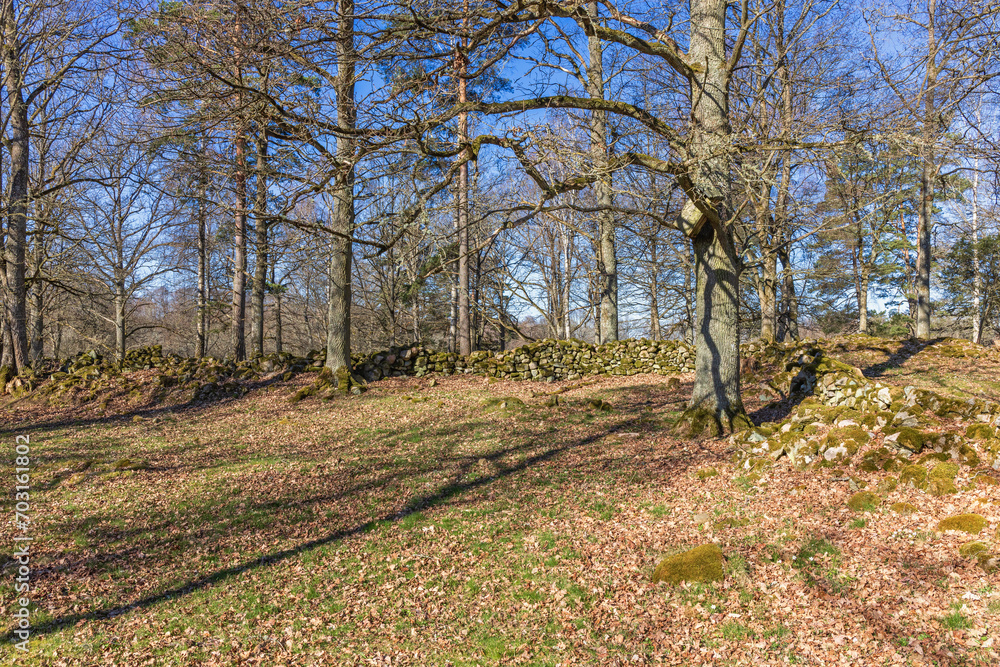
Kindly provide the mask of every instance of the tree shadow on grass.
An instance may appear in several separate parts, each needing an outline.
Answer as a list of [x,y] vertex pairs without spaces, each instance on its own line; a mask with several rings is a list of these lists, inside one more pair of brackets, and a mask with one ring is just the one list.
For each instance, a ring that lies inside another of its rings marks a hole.
[[[517,436],[522,443],[464,455],[452,444],[425,465],[392,466],[384,461],[376,478],[350,483],[336,493],[296,499],[295,505],[314,505],[371,496],[372,492],[395,492],[407,479],[432,472],[447,473],[448,480],[429,492],[412,494],[403,504],[393,503],[379,514],[311,540],[221,569],[135,600],[96,610],[60,616],[33,627],[36,634],[51,633],[83,621],[107,619],[160,604],[227,581],[244,573],[269,567],[308,552],[358,536],[381,526],[394,524],[420,511],[456,502],[461,495],[489,488],[513,476],[541,466],[573,451],[587,450],[594,462],[574,461],[568,472],[577,473],[584,467],[592,472],[614,472],[635,467],[635,460],[598,460],[604,450],[591,447],[607,436],[648,431],[649,424],[640,417],[602,417],[607,423],[592,424],[599,429],[584,437],[561,439],[540,428],[524,428]],[[197,534],[185,533],[180,536],[182,542],[206,540],[234,530],[252,534],[261,524],[230,525],[233,516],[226,517],[202,508],[204,514],[215,517],[217,525],[200,529]],[[662,456],[644,469],[647,475],[675,474],[699,463],[698,456],[679,455],[671,458]],[[100,553],[74,565],[73,569],[85,568],[88,572],[114,562],[129,563],[139,546]],[[478,421],[458,423],[427,430],[426,437],[439,442],[468,433],[480,427],[496,428],[496,424]],[[139,531],[99,531],[93,535],[98,539],[149,539],[158,531],[173,527],[173,520],[164,520]],[[262,514],[263,519],[288,509],[290,499],[281,498],[258,503],[239,511]],[[160,538],[150,548],[165,558],[176,544],[174,539]],[[537,476],[525,478],[525,484],[546,485],[548,481]],[[471,475],[485,466],[491,474]],[[108,513],[104,518],[92,519],[98,523],[116,514]],[[149,551],[148,542],[141,547]]]

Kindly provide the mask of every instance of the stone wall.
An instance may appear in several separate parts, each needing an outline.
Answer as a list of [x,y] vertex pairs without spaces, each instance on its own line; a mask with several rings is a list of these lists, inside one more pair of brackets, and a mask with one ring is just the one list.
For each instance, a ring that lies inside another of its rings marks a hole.
[[597,346],[577,340],[562,340],[544,339],[504,352],[478,351],[465,358],[455,353],[435,352],[418,345],[394,348],[369,355],[357,355],[352,358],[356,373],[369,382],[386,377],[415,376],[420,377],[431,373],[450,374],[473,374],[504,379],[549,381],[578,379],[588,375],[633,375],[639,373],[673,374],[694,371],[694,348],[683,342],[675,341],[625,340]]

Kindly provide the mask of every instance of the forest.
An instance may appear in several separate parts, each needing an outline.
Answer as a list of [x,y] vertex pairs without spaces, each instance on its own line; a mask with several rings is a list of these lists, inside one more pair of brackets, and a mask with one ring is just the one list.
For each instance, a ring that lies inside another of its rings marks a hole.
[[[854,651],[857,664],[996,664],[990,631],[999,630],[1000,308],[1000,3],[992,0],[61,0],[0,0],[0,436],[30,472],[4,502],[20,515],[13,534],[33,537],[31,599],[3,594],[13,656],[30,642],[50,664],[749,664],[831,664]],[[4,555],[4,576],[24,562]]]
[[[3,365],[20,372],[45,357],[63,358],[91,348],[121,359],[129,348],[158,344],[179,355],[246,358],[272,351],[326,349],[330,368],[349,364],[349,355],[415,341],[460,354],[549,337],[604,342],[633,337],[697,341],[771,340],[850,332],[992,338],[997,328],[996,8],[990,3],[946,0],[900,6],[824,0],[726,3],[470,2],[463,3],[169,2],[154,4],[5,3],[3,116]],[[714,404],[735,402],[733,376]]]

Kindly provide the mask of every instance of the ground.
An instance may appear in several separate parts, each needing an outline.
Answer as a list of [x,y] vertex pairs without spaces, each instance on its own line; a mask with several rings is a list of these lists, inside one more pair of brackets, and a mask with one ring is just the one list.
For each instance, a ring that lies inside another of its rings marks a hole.
[[[1000,486],[961,484],[957,493],[936,497],[902,483],[886,493],[897,473],[795,468],[781,461],[758,479],[734,469],[732,445],[725,439],[693,441],[672,437],[670,428],[691,390],[693,376],[636,375],[579,383],[488,382],[474,377],[396,378],[373,383],[364,395],[292,403],[287,398],[314,378],[306,375],[253,389],[246,396],[182,405],[112,403],[106,410],[7,400],[0,413],[4,442],[22,433],[31,437],[32,630],[28,657],[18,655],[9,640],[0,645],[0,660],[42,665],[613,664],[995,665],[999,659],[993,641],[1000,631],[1000,575],[987,573],[958,549],[973,538],[994,545],[1000,513]],[[853,345],[842,357],[887,384],[937,383],[936,389],[997,399],[1000,374],[995,361],[954,358],[952,367],[914,370],[931,358]],[[703,544],[718,544],[725,557],[723,581],[715,583],[653,584],[652,573],[662,559]],[[989,522],[979,535],[936,531],[940,520],[972,511]],[[10,637],[15,563],[4,555],[2,601],[5,633]],[[770,416],[752,382],[760,368],[748,371],[747,408],[757,422]],[[846,505],[860,488],[881,490],[881,504]],[[3,541],[11,553],[13,526],[5,524]],[[554,402],[544,392],[574,385]],[[913,514],[891,510],[902,502],[917,508]]]

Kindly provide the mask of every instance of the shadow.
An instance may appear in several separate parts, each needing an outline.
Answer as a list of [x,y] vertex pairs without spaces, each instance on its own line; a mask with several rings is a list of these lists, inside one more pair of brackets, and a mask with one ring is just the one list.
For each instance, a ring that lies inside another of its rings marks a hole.
[[[267,518],[294,505],[298,508],[362,497],[371,500],[374,492],[384,492],[386,509],[368,520],[358,521],[316,538],[196,577],[161,591],[100,609],[63,615],[32,627],[35,634],[48,634],[81,622],[108,619],[182,597],[249,572],[269,567],[316,549],[342,541],[400,521],[420,511],[456,502],[459,496],[484,489],[574,451],[585,450],[594,454],[589,460],[574,460],[565,467],[567,473],[595,472],[636,473],[632,479],[657,478],[700,464],[699,456],[679,452],[675,455],[659,451],[657,457],[650,456],[652,444],[641,454],[646,464],[637,468],[634,456],[602,458],[604,449],[592,447],[609,435],[635,435],[650,431],[650,423],[643,416],[592,413],[598,428],[587,436],[553,441],[552,433],[539,428],[522,427],[517,435],[522,442],[485,452],[464,455],[456,451],[457,444],[450,444],[422,465],[394,466],[387,458],[370,466],[379,471],[372,479],[363,479],[357,468],[340,470],[336,480],[346,483],[332,493],[272,498],[238,509],[233,505],[222,507],[186,507],[189,523],[199,525],[199,511],[217,522],[174,537],[154,538],[158,532],[174,526],[177,517],[168,517],[138,529],[104,528],[92,533],[95,540],[136,540],[142,544],[90,555],[85,559],[37,570],[41,582],[64,570],[85,569],[87,576],[94,576],[93,570],[114,564],[131,563],[139,550],[152,551],[166,563],[179,540],[205,543],[218,535],[249,534],[258,529],[254,523],[240,523],[238,512]],[[499,432],[496,422],[475,421],[451,424],[422,431],[422,438],[441,442],[483,427]],[[397,506],[400,483],[433,471],[447,473],[447,477],[437,488],[413,495]],[[552,483],[537,473],[512,488],[499,490],[522,498],[523,489]],[[119,512],[88,518],[94,525],[108,524],[111,518],[127,518]],[[630,391],[621,400],[638,404],[649,397],[640,391]],[[51,528],[73,534],[73,522]],[[486,467],[492,471],[487,477],[471,474]],[[534,406],[532,416],[543,409]],[[390,457],[391,446],[384,455]]]
[[[900,367],[910,359],[930,345],[941,342],[943,338],[926,340],[911,338],[905,340],[898,350],[885,361],[870,365],[862,369],[863,374],[868,378],[877,378],[889,371]],[[885,348],[878,348],[879,351],[886,351]]]

